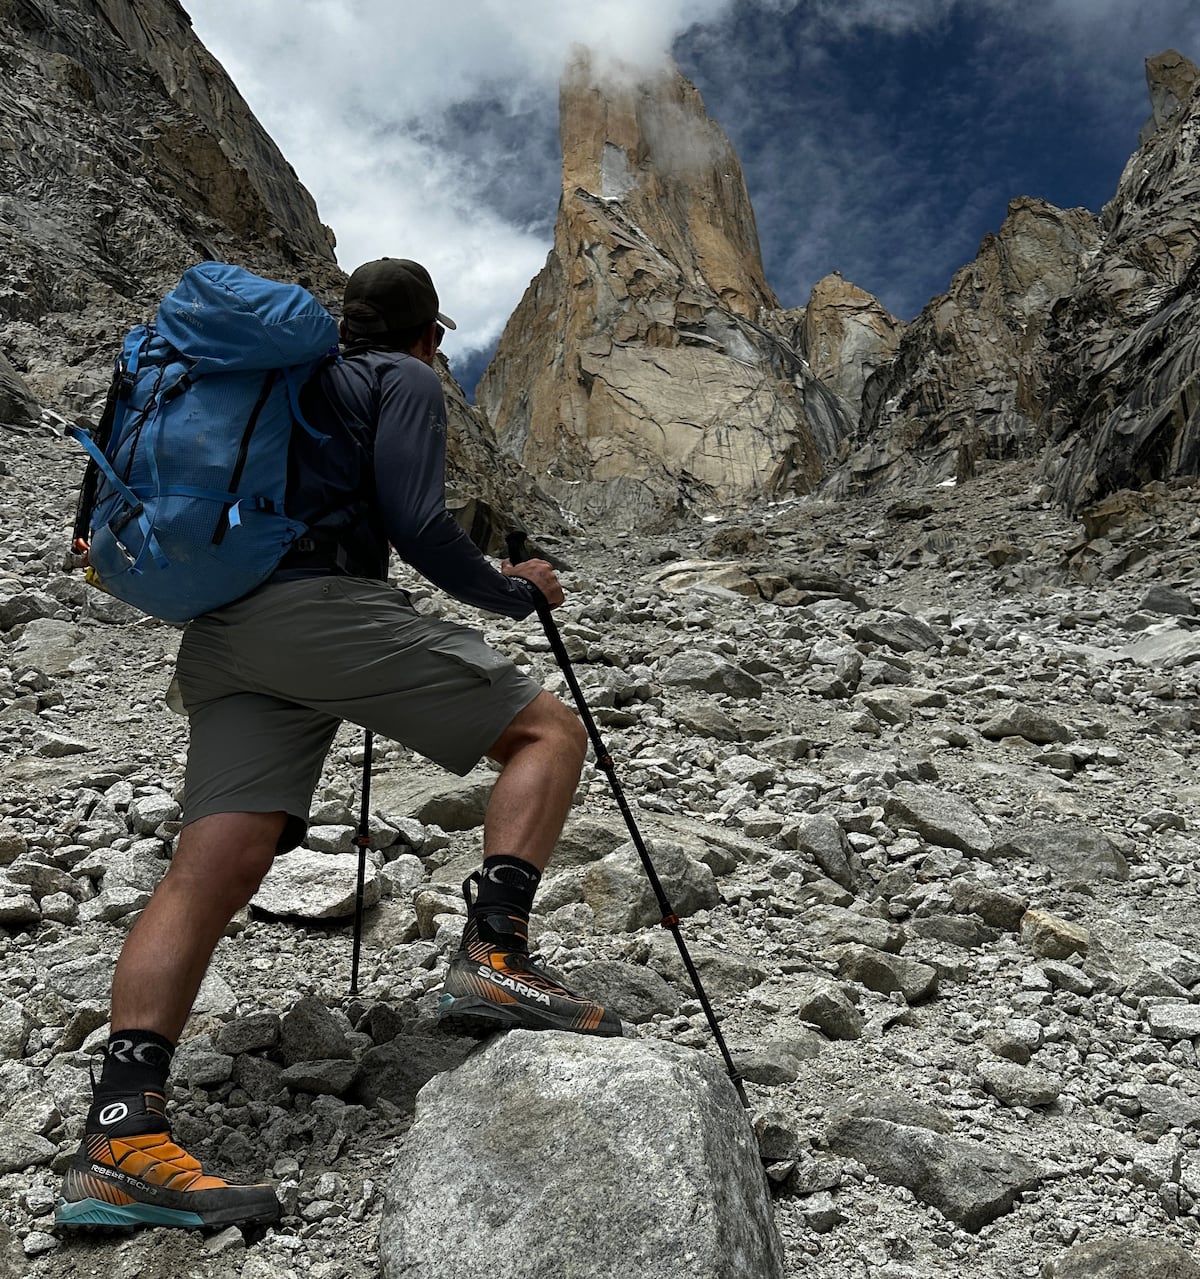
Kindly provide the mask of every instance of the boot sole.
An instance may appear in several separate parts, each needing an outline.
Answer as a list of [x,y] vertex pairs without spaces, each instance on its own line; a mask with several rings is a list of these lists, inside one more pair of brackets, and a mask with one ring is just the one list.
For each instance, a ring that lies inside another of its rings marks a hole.
[[203,1214],[136,1202],[128,1205],[116,1205],[95,1199],[68,1201],[60,1199],[55,1208],[55,1224],[65,1228],[129,1230],[147,1226],[162,1226],[190,1229],[221,1228],[231,1225],[248,1226],[270,1223],[279,1220],[279,1209],[266,1206],[256,1212],[235,1207],[207,1211]]
[[559,1017],[552,1013],[524,1007],[501,1006],[479,996],[455,996],[444,993],[439,1002],[439,1023],[441,1027],[477,1037],[506,1029],[519,1028],[533,1030],[557,1030],[600,1037],[621,1037],[624,1031],[619,1022],[615,1025],[603,1022],[596,1028],[588,1030],[571,1024],[567,1018]]
[[272,1187],[261,1186],[203,1190],[191,1195],[148,1185],[139,1194],[140,1180],[129,1176],[113,1196],[125,1202],[112,1202],[109,1196],[114,1189],[106,1176],[93,1170],[73,1167],[68,1170],[55,1210],[55,1222],[59,1227],[122,1230],[146,1226],[166,1226],[184,1229],[222,1228],[230,1225],[249,1226],[278,1222],[282,1208]]

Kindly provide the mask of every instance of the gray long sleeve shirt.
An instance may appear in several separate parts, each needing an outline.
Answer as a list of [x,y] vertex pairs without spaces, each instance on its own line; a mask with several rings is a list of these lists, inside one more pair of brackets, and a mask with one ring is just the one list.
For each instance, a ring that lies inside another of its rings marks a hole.
[[[534,609],[533,590],[524,580],[505,577],[484,556],[446,509],[444,484],[446,437],[445,401],[437,374],[418,359],[399,351],[352,350],[319,370],[305,388],[300,403],[308,424],[330,437],[321,443],[297,428],[289,461],[288,513],[333,537],[345,551],[349,572],[382,580],[387,578],[388,543],[421,575],[460,601],[487,611],[522,619]],[[306,569],[282,565],[275,579],[340,571],[335,568]]]

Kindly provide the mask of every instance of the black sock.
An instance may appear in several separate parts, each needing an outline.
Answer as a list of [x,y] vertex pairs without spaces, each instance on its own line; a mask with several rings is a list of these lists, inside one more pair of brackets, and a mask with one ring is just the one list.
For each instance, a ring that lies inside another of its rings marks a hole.
[[97,1095],[114,1095],[149,1091],[165,1094],[166,1082],[175,1048],[170,1041],[156,1032],[134,1029],[112,1032],[107,1043],[101,1069],[101,1077],[96,1089]]
[[535,894],[542,874],[528,862],[510,855],[493,855],[485,858],[477,881],[477,893],[469,911],[485,940],[499,944],[507,944],[523,950],[527,948],[528,922]]

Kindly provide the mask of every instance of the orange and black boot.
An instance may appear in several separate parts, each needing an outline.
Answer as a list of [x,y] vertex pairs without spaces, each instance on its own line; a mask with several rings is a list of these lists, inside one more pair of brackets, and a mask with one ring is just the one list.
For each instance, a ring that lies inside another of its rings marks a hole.
[[216,1227],[235,1225],[267,1224],[279,1220],[281,1209],[273,1188],[269,1184],[233,1185],[205,1173],[198,1161],[173,1142],[165,1115],[165,1098],[159,1093],[148,1091],[121,1095],[104,1093],[96,1098],[88,1114],[83,1141],[67,1170],[54,1216],[57,1226],[132,1229],[139,1226]]
[[518,914],[477,913],[469,890],[479,877],[471,876],[464,882],[463,891],[468,904],[468,919],[461,946],[451,963],[439,1004],[440,1017],[449,1024],[462,1020],[464,1027],[495,1028],[557,1029],[601,1036],[619,1036],[623,1034],[619,1017],[599,1003],[575,994],[535,963],[527,949],[527,921]]

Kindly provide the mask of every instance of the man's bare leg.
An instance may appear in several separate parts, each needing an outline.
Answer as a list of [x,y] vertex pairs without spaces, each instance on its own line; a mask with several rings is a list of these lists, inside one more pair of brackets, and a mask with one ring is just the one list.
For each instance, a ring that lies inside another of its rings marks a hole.
[[233,915],[251,899],[272,863],[286,820],[286,813],[223,813],[202,818],[183,828],[171,866],[125,941],[113,978],[111,1024],[114,1030],[137,1029],[155,1032],[177,1043],[216,945]]
[[250,899],[272,861],[287,816],[280,812],[213,815],[188,825],[182,833],[172,864],[125,942],[114,977],[110,1037],[79,1150],[67,1169],[54,1218],[64,1227],[211,1226],[275,1222],[282,1209],[270,1184],[233,1185],[205,1171],[195,1158],[173,1141],[166,1113],[167,1078],[174,1049],[216,945],[233,914]]
[[484,856],[506,854],[531,863],[539,872],[546,867],[563,827],[580,777],[588,743],[586,731],[578,717],[567,706],[545,690],[517,714],[487,755],[503,767],[489,800],[484,827]]

